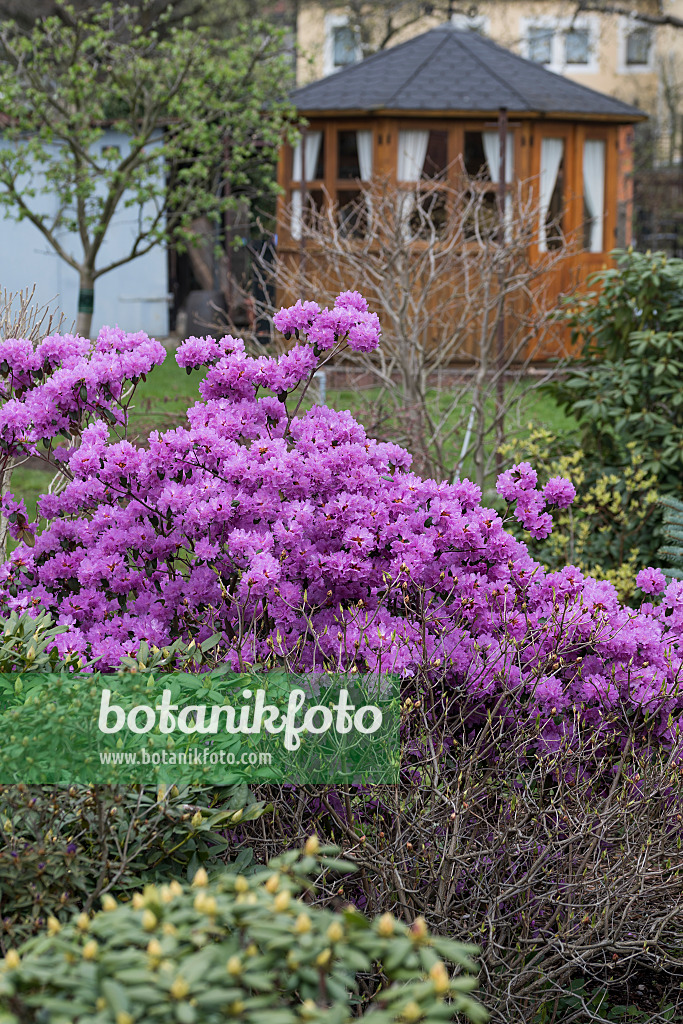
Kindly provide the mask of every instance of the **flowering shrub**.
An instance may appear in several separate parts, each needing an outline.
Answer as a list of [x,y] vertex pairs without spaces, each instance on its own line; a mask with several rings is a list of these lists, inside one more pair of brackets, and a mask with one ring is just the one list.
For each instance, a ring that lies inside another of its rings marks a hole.
[[[271,1019],[279,1024],[348,1024],[366,1013],[378,1024],[443,1024],[463,1017],[474,1024],[484,1024],[489,1015],[471,993],[477,986],[476,965],[470,956],[478,949],[430,935],[421,916],[408,927],[388,913],[370,921],[351,906],[339,913],[307,903],[299,894],[313,890],[313,879],[329,867],[353,870],[352,864],[335,863],[312,835],[300,855],[294,850],[249,877],[227,873],[211,884],[204,868],[196,872],[191,886],[177,883],[150,885],[120,906],[109,893],[102,898],[102,910],[91,917],[83,912],[64,925],[50,916],[46,933],[7,953],[0,963],[0,1017],[8,1024],[43,1020],[46,1009],[52,1020],[80,1019],[110,1024],[132,1024],[136,1021],[163,1020],[191,1024],[221,1024],[229,1018],[257,1024]],[[458,965],[455,976],[446,964]]]
[[[532,429],[524,441],[503,445],[500,452],[509,460],[529,460],[540,476],[558,474],[562,477],[569,477],[576,488],[577,496],[573,503],[555,515],[552,533],[546,537],[533,537],[528,543],[529,552],[547,568],[556,570],[572,563],[586,575],[613,583],[622,602],[629,602],[636,597],[636,575],[639,569],[656,559],[660,542],[661,512],[658,507],[657,478],[643,468],[644,459],[630,443],[626,445],[620,465],[604,464],[596,453],[588,457],[573,435],[555,436],[545,428]],[[512,522],[512,532],[523,540],[522,528]]]
[[[104,422],[88,425],[66,464],[73,479],[61,494],[44,496],[38,506],[50,523],[31,549],[21,543],[0,571],[7,610],[43,607],[70,630],[55,638],[60,653],[94,657],[102,669],[116,665],[145,641],[161,649],[178,638],[202,640],[220,632],[222,658],[240,669],[249,664],[392,670],[408,676],[437,670],[445,686],[463,685],[475,709],[492,708],[510,730],[521,717],[542,720],[541,741],[552,748],[575,729],[574,711],[606,741],[622,742],[633,718],[647,737],[673,744],[683,717],[683,701],[678,691],[683,584],[670,584],[660,605],[644,604],[638,611],[620,605],[613,585],[585,576],[570,564],[553,573],[543,570],[496,512],[481,506],[481,491],[467,480],[451,485],[422,479],[410,472],[410,455],[395,444],[373,442],[350,414],[316,406],[299,416],[303,395],[291,398],[301,385],[308,386],[317,367],[347,344],[366,350],[379,344],[379,324],[358,293],[342,293],[330,310],[308,301],[276,314],[275,326],[297,342],[281,359],[249,357],[240,338],[192,339],[180,346],[176,360],[188,370],[210,366],[184,428],[150,435],[148,450],[124,441],[110,443]],[[564,509],[573,497],[573,485],[555,478],[540,488],[532,466],[523,463],[499,478],[499,489],[514,517],[535,537],[546,537],[552,526],[552,509]],[[622,707],[621,719],[603,712]]]
[[[8,526],[12,535],[32,546],[35,530],[29,523],[25,505],[7,494],[14,466],[27,456],[38,456],[54,465],[54,443],[61,434],[67,441],[76,440],[89,423],[96,421],[125,430],[128,409],[136,383],[165,358],[164,346],[142,334],[127,334],[119,329],[103,328],[95,342],[77,336],[53,334],[37,342],[28,339],[6,338],[0,341],[0,495],[4,498],[0,520],[0,548],[4,556]],[[68,477],[69,469],[63,461],[57,467]],[[126,389],[127,380],[134,386]]]
[[90,910],[105,893],[126,899],[145,882],[190,876],[202,862],[209,866],[228,844],[220,833],[231,819],[252,820],[259,816],[264,806],[254,801],[246,786],[168,788],[148,786],[29,786],[22,784],[0,786],[0,955],[44,928],[49,917],[65,923],[75,912]]

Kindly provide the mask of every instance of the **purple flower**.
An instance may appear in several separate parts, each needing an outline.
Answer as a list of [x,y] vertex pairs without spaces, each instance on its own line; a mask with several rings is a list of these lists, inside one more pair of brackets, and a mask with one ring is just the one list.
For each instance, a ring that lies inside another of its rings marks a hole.
[[575,500],[576,492],[574,485],[568,479],[558,476],[549,479],[543,488],[542,493],[548,505],[553,505],[560,509],[568,507]]
[[537,473],[527,461],[514,466],[497,477],[496,490],[507,501],[514,501],[524,493],[535,489],[537,482]]
[[639,588],[646,593],[651,594],[658,594],[663,592],[666,588],[666,578],[660,569],[651,567],[647,567],[640,571],[636,577],[636,583]]

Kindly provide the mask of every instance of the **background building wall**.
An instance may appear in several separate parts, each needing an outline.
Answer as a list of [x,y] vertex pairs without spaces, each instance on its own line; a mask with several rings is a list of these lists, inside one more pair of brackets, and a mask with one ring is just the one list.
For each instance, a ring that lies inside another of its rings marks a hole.
[[[168,265],[166,246],[155,246],[150,252],[98,278],[95,285],[93,337],[102,325],[117,325],[128,331],[143,330],[152,336],[164,337],[169,334]],[[67,327],[76,322],[79,284],[77,272],[56,255],[37,228],[27,220],[2,219],[0,212],[0,288],[14,293],[36,284],[36,299],[65,313]],[[146,217],[152,213],[151,204],[141,210],[136,206],[124,208],[125,196],[119,206],[103,242],[97,265],[103,265],[128,253],[136,236],[139,216]],[[107,131],[98,143],[98,147],[117,146],[124,154],[128,144],[124,134]],[[80,254],[80,241],[77,235],[63,231],[59,242],[75,255]],[[54,195],[42,193],[42,209],[47,213],[54,213],[58,207]],[[32,176],[32,186],[40,192],[42,188],[41,175],[37,173]]]

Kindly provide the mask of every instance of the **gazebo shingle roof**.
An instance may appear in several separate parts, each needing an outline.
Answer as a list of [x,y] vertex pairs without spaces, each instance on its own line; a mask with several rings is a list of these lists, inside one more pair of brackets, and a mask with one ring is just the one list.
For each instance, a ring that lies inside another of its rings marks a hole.
[[380,52],[358,63],[294,91],[291,98],[299,110],[307,112],[338,111],[434,111],[493,112],[505,106],[511,113],[570,114],[579,117],[594,117],[626,122],[639,120],[645,116],[640,110],[621,101],[576,83],[514,54],[472,31],[459,31],[447,24],[429,31],[404,43]]

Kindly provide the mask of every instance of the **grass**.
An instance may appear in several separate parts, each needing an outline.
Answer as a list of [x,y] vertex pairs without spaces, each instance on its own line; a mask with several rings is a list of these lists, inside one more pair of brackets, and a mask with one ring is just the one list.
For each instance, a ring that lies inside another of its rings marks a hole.
[[[198,385],[202,377],[196,371],[189,375],[176,364],[171,352],[163,363],[149,374],[146,382],[139,382],[129,420],[129,437],[132,441],[143,442],[151,430],[157,429],[162,431],[184,424],[187,408],[199,399]],[[530,428],[544,427],[556,434],[569,432],[577,424],[557,406],[550,395],[534,389],[523,399],[518,411],[509,417],[507,426],[514,437],[523,439],[529,434]],[[48,471],[20,466],[13,474],[11,489],[16,496],[24,498],[31,520],[36,517],[36,503],[39,496],[46,492],[51,477]],[[379,394],[378,390],[328,389],[327,402],[330,407],[339,410],[347,409],[360,419]],[[433,399],[445,407],[449,400],[448,394],[434,392]],[[456,461],[462,439],[456,438],[458,451],[451,454]],[[471,474],[471,463],[466,462],[463,475]]]

